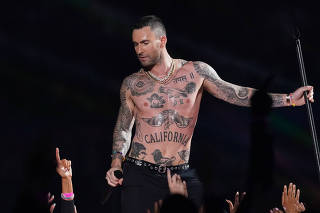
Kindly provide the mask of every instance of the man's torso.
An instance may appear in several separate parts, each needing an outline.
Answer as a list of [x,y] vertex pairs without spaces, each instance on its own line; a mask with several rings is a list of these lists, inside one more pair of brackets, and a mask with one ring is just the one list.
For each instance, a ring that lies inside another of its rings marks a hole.
[[134,114],[136,127],[129,154],[130,157],[166,166],[183,164],[188,162],[190,153],[191,140],[197,119],[203,90],[202,86],[203,80],[194,69],[192,62],[186,62],[182,60],[175,60],[177,68],[167,83],[163,84],[149,77],[142,71],[133,74],[129,77],[130,97],[134,105]]

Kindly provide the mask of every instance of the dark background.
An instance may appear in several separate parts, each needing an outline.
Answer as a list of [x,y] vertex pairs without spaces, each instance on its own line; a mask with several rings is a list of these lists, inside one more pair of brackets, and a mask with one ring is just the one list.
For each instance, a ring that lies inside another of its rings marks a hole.
[[[267,91],[282,93],[292,92],[301,85],[294,41],[290,32],[290,26],[294,19],[299,26],[308,82],[315,87],[315,102],[313,108],[316,125],[319,126],[319,115],[320,111],[318,99],[319,83],[319,12],[314,1],[260,1],[236,0],[210,1],[201,0],[193,1],[141,1],[38,0],[34,1],[8,1],[0,6],[0,47],[1,93],[1,125],[3,129],[1,136],[1,172],[2,212],[9,212],[28,199],[22,195],[32,196],[39,190],[43,192],[51,191],[59,201],[60,183],[52,164],[56,146],[60,147],[62,157],[71,159],[73,164],[73,178],[76,204],[79,212],[111,212],[111,206],[101,207],[98,202],[106,184],[104,177],[110,163],[113,130],[119,107],[119,90],[122,79],[140,68],[133,49],[130,27],[143,15],[156,14],[162,19],[167,29],[168,42],[167,48],[171,57],[189,60],[201,60],[211,65],[224,80],[240,85],[259,88],[269,76],[274,76]],[[309,213],[320,209],[320,192],[312,141],[310,135],[306,107],[273,109],[268,118],[269,131],[274,140],[268,143],[256,141],[254,147],[250,135],[252,118],[250,109],[230,105],[205,94],[203,98],[199,117],[192,144],[191,162],[209,184],[208,188],[217,197],[231,199],[237,190],[245,191],[254,187],[254,212],[266,212],[275,206],[280,207],[282,186],[292,181],[301,189],[301,199],[306,205]],[[248,182],[252,173],[259,177],[256,182]],[[118,192],[111,201],[116,204]]]

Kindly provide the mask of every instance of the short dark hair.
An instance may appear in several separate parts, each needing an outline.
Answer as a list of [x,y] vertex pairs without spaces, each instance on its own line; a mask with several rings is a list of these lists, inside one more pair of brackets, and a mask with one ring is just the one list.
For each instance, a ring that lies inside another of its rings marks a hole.
[[158,17],[154,15],[147,15],[149,16],[144,16],[140,18],[138,22],[133,26],[132,31],[136,29],[141,29],[141,28],[149,26],[153,32],[154,32],[157,37],[164,36],[166,36],[166,30],[164,25],[161,19]]

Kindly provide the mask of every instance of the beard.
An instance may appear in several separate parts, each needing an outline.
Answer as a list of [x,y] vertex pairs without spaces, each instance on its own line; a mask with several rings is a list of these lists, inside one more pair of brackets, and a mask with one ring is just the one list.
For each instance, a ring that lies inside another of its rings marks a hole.
[[152,58],[148,57],[150,60],[144,62],[139,59],[141,65],[144,70],[150,70],[160,61],[161,57],[160,55],[157,56]]

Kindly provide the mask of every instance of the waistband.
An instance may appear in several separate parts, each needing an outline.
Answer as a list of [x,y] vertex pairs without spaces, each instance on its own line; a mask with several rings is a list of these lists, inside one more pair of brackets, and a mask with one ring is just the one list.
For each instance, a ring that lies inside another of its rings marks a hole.
[[154,164],[149,162],[133,158],[129,157],[125,157],[125,162],[144,168],[145,168],[156,173],[157,174],[166,174],[167,169],[170,169],[170,171],[175,172],[181,171],[185,171],[189,169],[189,164],[182,164],[174,166],[170,166]]

